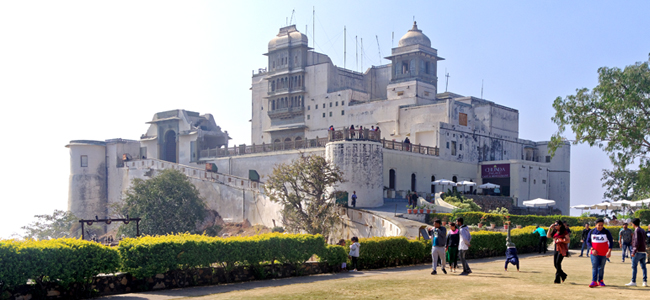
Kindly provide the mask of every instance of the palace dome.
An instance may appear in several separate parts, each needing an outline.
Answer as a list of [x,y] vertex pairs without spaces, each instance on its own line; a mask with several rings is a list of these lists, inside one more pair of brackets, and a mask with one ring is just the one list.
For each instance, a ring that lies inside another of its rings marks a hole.
[[287,47],[289,44],[294,45],[299,45],[301,44],[308,45],[308,39],[306,35],[301,33],[297,30],[295,25],[285,27],[281,28],[277,36],[272,39],[268,44],[269,52],[278,48]]
[[408,46],[413,45],[421,45],[431,47],[431,43],[430,39],[417,28],[416,22],[414,22],[413,27],[400,39],[398,43],[398,47]]

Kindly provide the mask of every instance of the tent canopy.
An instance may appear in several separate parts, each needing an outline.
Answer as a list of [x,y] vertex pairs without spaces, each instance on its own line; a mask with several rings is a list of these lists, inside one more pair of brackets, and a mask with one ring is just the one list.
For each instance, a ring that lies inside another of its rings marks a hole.
[[547,206],[551,205],[555,205],[557,203],[553,200],[544,199],[540,198],[535,199],[522,202],[525,206],[534,207]]
[[584,204],[580,205],[573,206],[570,208],[579,209],[590,209],[591,207],[591,205],[585,205]]
[[457,186],[476,186],[477,184],[475,182],[467,181],[462,181],[457,183]]
[[456,185],[456,183],[450,180],[444,179],[441,179],[434,181],[430,184],[435,185]]

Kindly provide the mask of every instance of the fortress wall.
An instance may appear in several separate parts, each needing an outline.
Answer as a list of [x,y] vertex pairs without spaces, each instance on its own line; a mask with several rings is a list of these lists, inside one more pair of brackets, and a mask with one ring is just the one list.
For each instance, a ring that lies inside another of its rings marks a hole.
[[251,154],[245,155],[219,158],[210,162],[215,163],[217,166],[220,173],[247,178],[248,178],[249,170],[255,170],[259,173],[261,182],[264,182],[265,178],[272,173],[273,169],[277,164],[284,163],[289,163],[293,160],[298,158],[302,155],[310,155],[325,156],[325,148],[306,148],[308,149],[279,151],[264,153]]

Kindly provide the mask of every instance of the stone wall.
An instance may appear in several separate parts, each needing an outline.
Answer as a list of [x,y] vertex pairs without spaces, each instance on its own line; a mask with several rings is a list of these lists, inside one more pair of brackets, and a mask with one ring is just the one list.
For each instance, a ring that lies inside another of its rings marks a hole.
[[188,287],[194,286],[211,285],[247,281],[310,275],[335,272],[340,272],[340,266],[330,266],[326,263],[307,262],[301,265],[298,269],[293,265],[289,264],[279,265],[265,265],[258,268],[246,267],[237,267],[228,272],[223,268],[206,268],[187,270],[176,270],[146,278],[138,279],[127,273],[119,273],[114,275],[96,276],[89,285],[74,284],[68,289],[62,287],[55,284],[50,284],[40,288],[36,285],[30,285],[20,286],[11,291],[4,292],[0,297],[4,299],[54,299],[87,298],[109,295]]
[[503,207],[507,208],[509,211],[512,210],[513,204],[513,199],[509,197],[505,197],[484,195],[471,195],[462,195],[468,198],[473,199],[475,203],[481,206],[483,212],[486,212]]

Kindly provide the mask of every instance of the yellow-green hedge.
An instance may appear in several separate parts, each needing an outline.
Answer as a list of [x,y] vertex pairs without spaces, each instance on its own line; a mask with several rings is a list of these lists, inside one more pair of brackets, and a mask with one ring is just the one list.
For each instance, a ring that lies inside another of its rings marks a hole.
[[229,238],[209,237],[200,235],[182,234],[163,236],[148,236],[135,239],[131,238],[121,241],[118,248],[122,261],[122,271],[128,272],[137,278],[141,278],[177,269],[207,267],[213,264],[219,264],[226,267],[231,267],[235,265],[258,265],[266,262],[271,263],[275,261],[294,264],[305,262],[314,254],[320,254],[325,256],[326,246],[324,238],[320,235],[270,233],[251,237],[233,237]]
[[94,276],[101,273],[111,273],[117,271],[119,264],[119,256],[117,251],[97,243],[75,239],[64,238],[60,239],[38,241],[32,240],[21,241],[5,240],[0,241],[0,290],[26,284],[29,279],[33,280],[38,283],[56,282],[64,287],[72,283],[87,283]]

